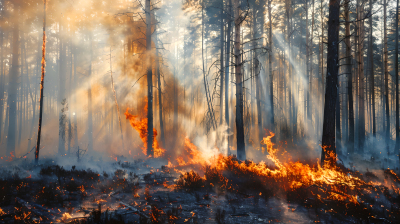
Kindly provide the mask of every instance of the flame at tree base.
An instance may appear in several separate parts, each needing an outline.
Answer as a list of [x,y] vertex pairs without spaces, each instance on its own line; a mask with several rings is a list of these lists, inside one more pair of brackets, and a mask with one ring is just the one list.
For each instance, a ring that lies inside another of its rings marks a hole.
[[[144,145],[142,148],[142,152],[146,155],[147,155],[147,138],[148,130],[147,132],[148,126],[148,119],[146,118],[141,118],[140,119],[138,115],[133,115],[129,113],[129,109],[128,107],[125,113],[126,118],[130,123],[133,128],[138,132],[141,139]],[[161,148],[156,138],[157,136],[157,132],[155,128],[153,128],[153,143],[154,157],[156,158],[161,157],[165,154],[165,149]],[[147,111],[147,105],[144,110]]]

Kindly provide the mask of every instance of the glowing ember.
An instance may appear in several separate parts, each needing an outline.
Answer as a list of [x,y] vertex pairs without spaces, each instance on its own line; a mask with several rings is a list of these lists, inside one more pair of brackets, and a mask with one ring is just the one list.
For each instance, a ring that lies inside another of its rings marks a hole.
[[72,216],[68,213],[64,213],[61,219],[61,222],[66,222],[67,220],[72,218]]

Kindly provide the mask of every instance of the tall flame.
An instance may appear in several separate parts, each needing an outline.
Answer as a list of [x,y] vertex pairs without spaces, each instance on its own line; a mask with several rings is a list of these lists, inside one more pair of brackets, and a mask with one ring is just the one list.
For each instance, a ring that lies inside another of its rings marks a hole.
[[[146,118],[141,118],[140,119],[138,115],[133,115],[129,113],[129,109],[128,107],[125,113],[126,119],[128,119],[132,127],[138,132],[141,139],[143,143],[142,151],[146,156],[147,154],[147,135],[148,119]],[[161,148],[156,138],[157,134],[157,132],[155,128],[153,128],[153,141],[154,157],[156,158],[161,157],[165,154],[165,149]],[[144,109],[146,113],[147,110],[147,106]]]

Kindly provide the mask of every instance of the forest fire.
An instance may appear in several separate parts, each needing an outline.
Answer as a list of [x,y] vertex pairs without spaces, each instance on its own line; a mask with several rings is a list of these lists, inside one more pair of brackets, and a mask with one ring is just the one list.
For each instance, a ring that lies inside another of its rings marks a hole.
[[140,223],[152,224],[195,223],[358,223],[363,224],[400,223],[400,142],[399,41],[400,0],[367,1],[231,0],[138,0],[5,1],[0,2],[0,223],[20,224],[25,223],[109,224]]

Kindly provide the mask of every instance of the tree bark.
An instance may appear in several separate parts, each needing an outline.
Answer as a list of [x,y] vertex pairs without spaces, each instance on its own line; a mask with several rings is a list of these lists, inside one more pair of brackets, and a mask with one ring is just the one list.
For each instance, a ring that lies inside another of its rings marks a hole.
[[387,38],[387,27],[386,29],[387,23],[387,0],[382,0],[384,1],[383,5],[384,9],[384,37],[384,65],[384,69],[385,89],[385,107],[386,123],[385,140],[387,148],[387,152],[389,153],[389,149],[390,131],[390,123],[389,98],[388,69],[388,59]]
[[[340,7],[339,0],[330,0],[329,5],[328,37],[327,71],[326,90],[325,96],[324,117],[323,127],[322,144],[323,148],[321,156],[321,161],[325,162],[326,159],[328,159],[327,153],[331,153],[336,156],[335,137],[335,111],[337,96],[338,72],[338,54],[339,32],[339,21]],[[335,159],[330,157],[330,161]],[[324,147],[326,150],[325,152]]]
[[223,59],[224,51],[223,47],[224,45],[224,28],[223,9],[223,5],[222,8],[220,11],[220,17],[221,21],[220,26],[220,125],[222,125],[224,119],[223,118],[223,105],[224,93],[223,89],[224,85],[224,63]]
[[[231,18],[232,12],[232,4],[231,0],[228,0],[228,4],[227,6],[229,11],[227,21],[227,25],[228,23],[226,34],[227,38],[225,63],[225,121],[227,125],[227,135],[229,135],[230,130],[231,132],[229,113],[229,89],[230,71],[231,43],[231,26],[232,22]],[[229,136],[228,139],[228,144],[227,148],[228,150],[227,154],[229,157],[230,153],[230,145]]]
[[41,75],[40,90],[39,111],[39,119],[38,128],[37,143],[35,153],[35,163],[38,164],[39,154],[40,149],[41,133],[42,122],[43,110],[43,95],[44,83],[45,69],[46,63],[45,59],[46,51],[46,35],[45,31],[46,25],[46,9],[47,11],[46,4],[46,0],[44,0],[44,4],[43,13],[44,14],[43,21],[43,41],[42,50],[41,71]]
[[346,0],[344,5],[345,9],[345,34],[346,56],[346,64],[347,82],[347,86],[348,90],[347,92],[349,112],[349,137],[347,145],[347,149],[348,153],[352,154],[354,151],[354,117],[353,94],[353,84],[352,79],[353,81],[352,72],[352,65],[351,67],[352,61],[351,53],[350,32],[350,27],[349,8],[349,4],[350,0]]
[[151,156],[154,157],[153,142],[153,102],[152,79],[152,71],[151,54],[150,56],[151,50],[151,0],[146,0],[145,4],[146,22],[146,47],[148,60],[147,69],[147,78],[148,92],[147,90],[148,96],[148,112],[147,116],[148,120],[147,135],[147,156]]
[[242,20],[240,12],[239,0],[233,0],[233,4],[235,19],[235,38],[234,43],[235,43],[234,47],[235,51],[234,53],[235,57],[235,66],[236,88],[236,114],[237,148],[237,155],[238,159],[243,161],[246,160],[245,144],[244,139],[244,133],[243,110],[243,84],[242,63],[242,59],[240,49],[241,46],[240,31]]
[[[399,45],[398,25],[399,19],[399,0],[397,0],[396,3],[396,8],[395,37],[395,60],[394,58],[395,70],[396,90],[396,138],[396,142],[395,153],[396,153],[400,154],[400,137],[399,116],[399,63],[398,59],[399,49],[398,51]],[[400,162],[400,158],[399,156],[399,160]]]
[[359,111],[358,134],[358,148],[360,152],[364,152],[365,132],[365,96],[364,91],[365,93],[364,82],[364,19],[363,21],[364,13],[364,6],[362,2],[359,8],[359,19],[358,40],[359,38],[358,45],[358,59],[359,81]]
[[375,111],[375,91],[374,68],[373,49],[373,28],[372,13],[372,9],[373,5],[372,0],[369,0],[369,5],[370,13],[369,24],[370,28],[369,33],[370,38],[369,45],[369,63],[370,69],[369,67],[370,73],[370,83],[372,107],[371,111],[372,121],[372,131],[374,139],[376,136],[376,130]]
[[269,53],[268,61],[269,65],[269,69],[270,87],[270,106],[271,110],[270,119],[270,128],[272,132],[273,132],[275,128],[274,127],[275,120],[274,115],[274,102],[273,91],[274,93],[273,86],[273,81],[272,62],[272,49],[272,12],[272,8],[271,4],[272,0],[267,0],[268,2],[268,15],[269,19],[270,27],[268,35],[269,47],[268,51]]

